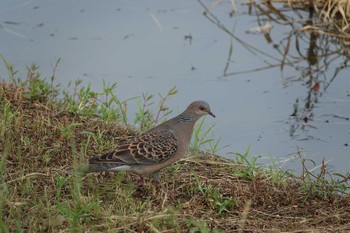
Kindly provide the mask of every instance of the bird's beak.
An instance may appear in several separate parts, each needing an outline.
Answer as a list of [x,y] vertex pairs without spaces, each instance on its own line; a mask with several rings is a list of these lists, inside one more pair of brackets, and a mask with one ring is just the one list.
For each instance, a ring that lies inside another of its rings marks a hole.
[[215,118],[216,116],[210,111],[208,111],[208,114]]

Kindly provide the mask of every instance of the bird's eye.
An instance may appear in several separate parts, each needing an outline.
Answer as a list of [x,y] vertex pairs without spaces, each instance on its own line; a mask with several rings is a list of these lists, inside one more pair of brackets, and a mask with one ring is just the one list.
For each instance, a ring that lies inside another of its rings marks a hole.
[[201,106],[198,108],[202,111],[204,111],[206,109],[202,106]]

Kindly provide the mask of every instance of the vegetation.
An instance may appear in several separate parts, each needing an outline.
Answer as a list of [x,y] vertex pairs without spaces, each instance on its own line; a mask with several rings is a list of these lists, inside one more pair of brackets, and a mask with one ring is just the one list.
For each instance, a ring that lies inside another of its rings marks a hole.
[[305,1],[307,0],[299,1],[292,1],[288,0],[289,6],[293,9],[307,9],[309,12],[311,17],[316,14],[318,20],[317,22],[305,25],[304,30],[312,31],[321,34],[327,34],[331,36],[338,37],[345,42],[350,38],[350,30],[349,26],[350,18],[350,5],[349,1],[345,0],[321,0]]
[[[232,161],[213,155],[219,148],[219,142],[208,138],[210,129],[202,131],[203,121],[195,130],[191,153],[184,159],[163,171],[162,184],[157,187],[150,182],[143,186],[138,185],[139,178],[133,174],[119,173],[90,174],[81,178],[74,170],[85,163],[90,156],[107,151],[138,133],[129,124],[126,114],[128,100],[122,102],[116,95],[116,84],[106,85],[100,94],[91,90],[90,85],[84,86],[78,81],[71,85],[72,91],[65,90],[59,85],[55,84],[55,72],[47,79],[42,78],[35,64],[27,67],[27,78],[18,78],[15,68],[3,58],[8,70],[8,81],[3,80],[0,87],[0,232],[258,232],[303,231],[316,232],[321,231],[346,232],[350,231],[350,198],[348,194],[348,185],[349,175],[329,174],[326,165],[322,164],[319,174],[315,174],[302,162],[304,173],[299,177],[274,166],[267,167],[257,165],[256,158],[249,158],[249,149],[243,154],[233,153],[237,161]],[[161,96],[158,112],[154,114],[148,110],[153,97],[144,95],[139,104],[139,110],[132,124],[138,126],[143,130],[167,117],[171,112],[165,105],[166,99],[176,93],[176,89],[171,89],[165,96]],[[200,152],[204,145],[209,146],[210,152]]]
[[[304,27],[300,30],[311,31],[320,34],[327,34],[334,37],[339,37],[343,41],[347,41],[350,37],[350,29],[349,25],[350,19],[350,5],[349,1],[345,0],[311,0],[313,1],[305,0],[273,0],[270,2],[281,2],[286,4],[289,9],[296,10],[304,10],[309,13],[310,19],[306,21]],[[317,16],[314,21],[311,18]]]

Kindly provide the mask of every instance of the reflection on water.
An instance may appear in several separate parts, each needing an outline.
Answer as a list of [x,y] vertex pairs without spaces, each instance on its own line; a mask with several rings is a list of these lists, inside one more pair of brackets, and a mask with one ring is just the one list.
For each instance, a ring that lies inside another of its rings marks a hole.
[[[310,129],[318,130],[313,123],[315,116],[314,109],[318,107],[321,98],[327,94],[327,89],[331,87],[340,74],[348,69],[349,47],[347,42],[350,38],[342,35],[329,33],[331,24],[322,24],[320,18],[315,17],[315,9],[311,7],[284,8],[285,4],[281,3],[272,4],[271,2],[258,3],[253,1],[246,4],[248,14],[256,18],[256,22],[260,26],[246,30],[246,33],[262,34],[271,50],[278,52],[273,54],[247,42],[235,33],[235,26],[232,30],[216,16],[213,9],[209,9],[202,1],[198,1],[204,9],[204,16],[212,23],[232,38],[228,52],[228,56],[222,76],[218,79],[224,79],[233,78],[238,75],[272,69],[280,69],[283,80],[283,85],[286,89],[289,85],[295,85],[295,83],[299,83],[305,87],[305,93],[304,97],[296,96],[295,102],[291,104],[291,113],[289,116],[289,136],[293,139],[300,141],[316,140],[323,142],[328,142],[321,137],[318,137],[314,134],[310,133]],[[248,70],[236,70],[232,72],[228,71],[234,56],[233,49],[233,44],[237,45],[242,47],[255,56],[259,57],[263,65],[260,67],[253,67]],[[346,116],[338,116],[336,112],[326,114],[326,118],[337,118],[349,122],[349,111]],[[277,36],[271,36],[271,32],[273,25],[283,27],[284,31]],[[343,146],[348,147],[347,137],[344,142]],[[321,26],[323,27],[324,31],[314,29]],[[326,119],[324,123],[330,123],[332,120]],[[235,18],[234,13],[229,15]],[[345,125],[349,127],[349,123]]]
[[[203,99],[209,102],[216,114],[214,138],[221,138],[222,146],[231,145],[218,152],[224,156],[229,152],[243,152],[250,145],[252,155],[270,155],[284,159],[288,154],[297,155],[302,148],[305,155],[319,163],[324,158],[333,159],[331,164],[340,169],[349,169],[348,161],[350,131],[349,127],[350,87],[347,72],[349,55],[346,40],[331,35],[331,30],[325,34],[319,33],[320,21],[314,17],[313,9],[286,9],[283,4],[255,3],[231,5],[230,1],[218,1],[211,5],[206,1],[169,1],[154,0],[138,2],[106,0],[104,4],[91,0],[66,0],[50,2],[41,0],[0,1],[0,35],[3,42],[0,46],[0,53],[16,65],[19,70],[33,62],[40,66],[42,73],[49,75],[56,60],[62,58],[56,73],[59,82],[67,83],[80,78],[100,92],[103,87],[102,79],[109,83],[118,82],[117,95],[122,101],[139,95],[142,103],[142,93],[154,94],[165,93],[175,85],[180,92],[167,103],[171,109],[183,109],[192,100]],[[128,118],[135,118],[136,104],[130,102]],[[0,65],[1,79],[5,73],[4,67]],[[298,169],[298,161],[295,166],[290,162],[292,169]],[[207,118],[209,124],[215,121]]]
[[[341,37],[327,35],[319,31],[313,31],[302,30],[305,28],[312,28],[320,23],[320,19],[315,16],[315,10],[313,7],[290,10],[285,11],[276,9],[270,2],[263,5],[252,3],[249,4],[250,12],[255,12],[259,21],[268,21],[274,24],[286,25],[290,30],[287,36],[280,38],[280,44],[273,44],[273,48],[277,50],[281,55],[281,60],[280,68],[283,74],[285,65],[291,67],[297,75],[286,78],[284,84],[288,85],[293,82],[299,82],[306,87],[306,93],[304,98],[296,98],[296,102],[292,104],[293,111],[291,115],[290,132],[291,137],[297,136],[297,130],[307,131],[311,128],[318,129],[311,124],[314,119],[314,109],[318,105],[319,101],[341,72],[345,72],[349,68],[347,64],[349,56],[349,52],[348,47],[344,46],[345,39]],[[320,138],[315,138],[311,134],[304,138],[298,138],[298,140],[323,140]],[[334,116],[337,113],[329,113]],[[291,17],[291,14],[298,17]],[[304,47],[299,46],[303,43]],[[282,4],[279,4],[281,9]]]

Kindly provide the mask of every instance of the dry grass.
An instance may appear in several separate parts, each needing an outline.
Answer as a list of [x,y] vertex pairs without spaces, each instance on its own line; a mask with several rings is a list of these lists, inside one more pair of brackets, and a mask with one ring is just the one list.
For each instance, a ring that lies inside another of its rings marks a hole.
[[303,30],[311,30],[316,31],[320,33],[328,34],[344,38],[349,38],[350,27],[349,23],[350,17],[350,2],[347,0],[311,0],[313,1],[305,0],[273,0],[264,2],[280,2],[285,3],[292,9],[303,9],[309,12],[313,10],[316,14],[322,21],[315,25],[306,25]]
[[135,134],[124,125],[116,123],[108,124],[96,117],[82,116],[67,112],[67,106],[46,98],[26,98],[29,90],[22,86],[2,82],[0,86],[0,122],[1,126],[0,149],[0,232],[7,232],[279,232],[283,231],[296,232],[348,232],[350,228],[350,197],[329,191],[328,195],[321,195],[315,191],[305,191],[305,187],[313,184],[308,181],[285,174],[279,177],[277,182],[271,180],[272,174],[257,168],[249,167],[245,164],[237,164],[212,155],[194,154],[167,169],[163,173],[161,186],[155,186],[149,183],[145,186],[136,185],[140,178],[131,174],[117,173],[105,173],[79,177],[72,170],[85,162],[89,156],[106,151]]

